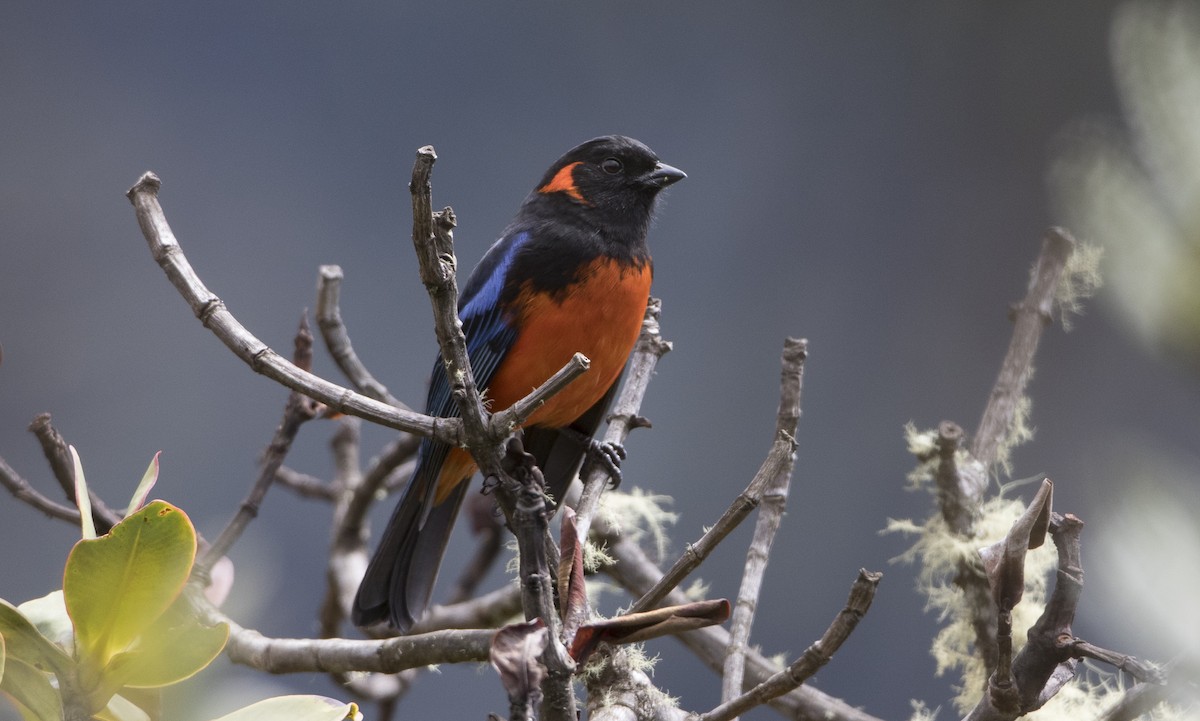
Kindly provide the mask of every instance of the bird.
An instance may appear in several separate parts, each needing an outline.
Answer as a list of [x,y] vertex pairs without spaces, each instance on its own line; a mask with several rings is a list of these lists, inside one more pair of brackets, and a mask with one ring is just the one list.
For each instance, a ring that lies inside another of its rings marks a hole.
[[[554,500],[560,500],[589,450],[600,446],[592,439],[610,403],[639,333],[649,295],[654,268],[646,240],[659,192],[687,176],[683,171],[664,163],[642,142],[620,135],[607,135],[583,142],[557,159],[526,198],[512,221],[481,259],[464,286],[458,306],[473,375],[492,411],[504,410],[548,379],[580,351],[590,359],[590,369],[529,416],[522,430],[524,448],[535,457]],[[352,604],[352,622],[361,627],[384,622],[404,633],[427,609],[452,528],[476,465],[468,451],[426,438],[420,445],[415,471],[391,515]],[[425,413],[442,418],[460,415],[440,355],[433,368]]]

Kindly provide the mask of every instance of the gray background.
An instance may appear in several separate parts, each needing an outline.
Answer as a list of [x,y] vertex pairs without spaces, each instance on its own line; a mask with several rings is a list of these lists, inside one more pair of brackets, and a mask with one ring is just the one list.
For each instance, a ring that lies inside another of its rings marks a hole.
[[[167,216],[200,276],[252,332],[286,353],[301,309],[312,305],[318,264],[344,267],[343,311],[359,354],[396,395],[419,405],[436,345],[410,245],[407,180],[415,147],[436,145],[435,204],[456,207],[460,265],[473,266],[550,162],[574,143],[611,131],[637,136],[690,177],[670,190],[651,235],[666,336],[676,344],[650,389],[645,412],[656,424],[630,441],[626,483],[671,496],[679,516],[673,549],[698,536],[749,479],[769,445],[777,400],[778,354],[785,334],[810,338],[795,485],[753,636],[769,653],[802,651],[834,617],[859,566],[886,571],[874,609],[815,685],[886,718],[906,718],[910,697],[942,704],[952,692],[925,649],[937,625],[913,589],[912,568],[888,563],[908,541],[878,532],[889,517],[923,517],[931,500],[902,489],[909,468],[900,427],[952,419],[974,428],[1008,340],[1007,305],[1020,297],[1044,227],[1056,221],[1044,179],[1057,150],[1081,118],[1119,119],[1107,50],[1112,3],[1088,1],[1047,4],[877,3],[403,3],[5,3],[0,12],[0,454],[46,492],[52,485],[27,422],[46,410],[82,455],[89,479],[115,506],[124,502],[155,450],[164,452],[158,495],[184,507],[204,533],[216,534],[251,480],[287,394],[244,366],[199,325],[150,258],[123,192],[148,168],[161,175]],[[1057,480],[1055,506],[1088,520],[1087,539],[1103,538],[1129,489],[1121,449],[1131,438],[1190,448],[1200,402],[1195,380],[1132,345],[1100,300],[1065,337],[1056,326],[1045,339],[1032,389],[1037,440],[1016,452],[1015,476],[1047,471]],[[276,490],[235,554],[240,582],[231,607],[241,621],[269,635],[313,633],[327,540],[327,508]],[[55,589],[76,530],[40,515],[0,497],[1,596],[17,603]],[[1114,574],[1094,563],[1076,632],[1102,645],[1161,658],[1172,651]],[[423,680],[401,707],[400,718],[475,718],[506,708],[502,689],[490,669],[446,669]],[[209,685],[175,718],[201,718],[283,689],[340,695],[323,677],[269,677],[220,664],[200,678]],[[673,641],[661,640],[656,681],[696,710],[715,704],[719,685]],[[748,533],[742,532],[702,569],[713,596],[735,596]],[[306,426],[290,464],[319,475],[329,473],[329,423]],[[470,542],[460,536],[447,563],[461,562]],[[366,431],[368,456],[389,435]],[[340,381],[322,354],[317,371]]]

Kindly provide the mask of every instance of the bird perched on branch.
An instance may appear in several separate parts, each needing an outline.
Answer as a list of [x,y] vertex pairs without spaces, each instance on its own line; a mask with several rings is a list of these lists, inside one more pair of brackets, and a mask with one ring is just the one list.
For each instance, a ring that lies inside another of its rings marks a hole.
[[[501,237],[487,252],[467,281],[458,306],[476,385],[485,391],[493,411],[505,409],[544,382],[580,351],[591,360],[590,370],[540,407],[525,424],[524,447],[537,458],[552,494],[560,498],[588,452],[597,446],[592,438],[614,394],[620,376],[638,336],[649,295],[653,265],[645,242],[656,198],[663,188],[685,177],[684,172],[663,163],[641,142],[622,136],[605,136],[582,143],[554,162]],[[385,621],[406,631],[426,609],[451,530],[476,466],[468,451],[425,439],[420,448],[416,470],[388,523],[354,601],[353,620],[359,626]],[[441,358],[434,367],[426,408],[428,414],[444,417],[459,415]]]

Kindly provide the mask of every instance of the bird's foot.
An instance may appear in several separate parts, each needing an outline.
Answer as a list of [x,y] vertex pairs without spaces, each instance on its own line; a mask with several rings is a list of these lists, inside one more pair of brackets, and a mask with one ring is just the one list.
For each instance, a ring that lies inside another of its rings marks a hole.
[[581,470],[580,476],[585,479],[595,465],[599,465],[610,475],[611,488],[617,488],[622,481],[621,462],[627,458],[627,451],[621,443],[599,441],[595,439],[589,439],[585,456],[585,461]]

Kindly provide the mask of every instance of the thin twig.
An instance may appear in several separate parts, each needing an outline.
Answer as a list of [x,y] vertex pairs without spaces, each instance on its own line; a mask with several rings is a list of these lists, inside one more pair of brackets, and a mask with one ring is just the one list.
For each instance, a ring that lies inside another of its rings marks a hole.
[[387,388],[370,373],[354,351],[346,328],[341,317],[339,301],[343,272],[339,265],[322,265],[319,269],[318,292],[316,310],[317,322],[327,349],[338,367],[352,384],[363,394],[397,408],[411,410],[409,407],[390,394]]
[[424,633],[436,630],[459,628],[494,628],[512,620],[522,613],[521,590],[517,585],[508,584],[496,590],[475,598],[453,604],[437,605],[430,608],[422,618],[410,629],[410,633]]
[[[971,445],[972,456],[987,470],[999,459],[1001,451],[1010,436],[1026,386],[1031,376],[1033,362],[1044,327],[1052,321],[1053,302],[1060,278],[1075,247],[1075,241],[1065,229],[1051,226],[1044,235],[1042,248],[1033,270],[1027,294],[1012,310],[1014,327],[1010,344]],[[976,492],[982,495],[983,487]]]
[[16,472],[4,459],[0,457],[0,483],[18,500],[26,504],[52,518],[57,518],[79,526],[80,516],[78,509],[58,503],[40,493],[25,479]]
[[232,662],[270,673],[337,672],[343,673],[362,672],[394,673],[435,664],[486,662],[493,631],[488,629],[472,630],[448,630],[381,640],[315,639],[274,638],[265,636],[255,630],[244,628],[194,594],[189,594],[202,621],[209,625],[224,623],[229,625],[230,636],[224,652]]
[[285,465],[277,469],[275,482],[280,485],[294,492],[300,497],[318,500],[329,501],[335,500],[337,496],[337,490],[328,483],[320,479],[293,469]]
[[[337,490],[333,510],[333,537],[326,569],[326,592],[319,611],[320,637],[326,639],[338,638],[366,564],[365,540],[361,532],[352,538],[343,532],[345,526],[344,519],[355,491],[363,483],[359,460],[360,438],[360,422],[357,418],[343,417],[331,441],[336,473],[329,487]],[[418,671],[412,669],[396,674],[331,672],[330,676],[335,683],[348,689],[361,698],[375,701],[382,709],[380,717],[386,719],[395,707],[395,702],[408,691]]]
[[[360,450],[360,420],[343,416],[330,442],[335,471],[330,487],[336,490],[332,512],[332,535],[329,556],[326,566],[325,595],[319,610],[319,635],[323,638],[337,637],[351,604],[365,563],[365,544],[360,536],[349,541],[340,531],[343,527],[342,522],[354,490],[363,482],[359,460]],[[348,557],[358,555],[358,563],[353,563]],[[344,682],[345,678],[337,677],[335,681]]]
[[474,494],[465,501],[468,505],[466,510],[473,533],[477,540],[475,552],[459,574],[458,579],[447,595],[447,604],[454,604],[463,602],[475,595],[475,591],[499,557],[504,545],[505,531],[503,523],[490,497],[480,494]]
[[[662,301],[652,297],[648,303],[639,337],[631,356],[624,381],[613,410],[608,419],[608,426],[603,443],[622,446],[632,429],[649,426],[649,422],[639,414],[645,394],[658,362],[672,348],[671,343],[661,338],[660,325]],[[580,538],[586,538],[598,507],[601,495],[612,479],[603,464],[593,464],[583,484],[583,491],[576,505],[577,520],[576,525]]]
[[[1047,230],[1032,272],[1026,296],[1012,308],[1013,332],[1006,354],[965,460],[961,463],[955,452],[961,439],[955,436],[953,424],[943,423],[939,440],[942,456],[939,467],[939,499],[943,515],[957,534],[966,539],[974,538],[974,517],[989,484],[988,473],[1000,459],[1012,436],[1020,405],[1033,370],[1033,362],[1044,327],[1051,321],[1055,292],[1076,242],[1064,228],[1052,227]],[[952,582],[963,591],[972,614],[971,623],[976,636],[974,645],[990,677],[998,664],[997,628],[1001,620],[981,567],[974,560],[963,559]]]
[[939,423],[936,447],[939,459],[935,479],[938,489],[938,499],[943,518],[954,532],[961,535],[969,533],[973,523],[977,505],[969,503],[969,489],[964,486],[963,475],[958,468],[959,452],[964,435],[963,428],[949,420]]
[[[248,525],[257,515],[260,507],[301,426],[316,416],[320,410],[311,399],[294,391],[289,394],[281,421],[269,445],[264,453],[259,474],[240,507],[218,537],[196,562],[192,572],[203,578],[216,562],[227,553]],[[305,314],[295,338],[295,363],[297,367],[306,370],[305,366],[311,367],[312,338]]]
[[147,171],[127,194],[136,211],[138,221],[153,257],[205,327],[212,331],[232,352],[254,370],[291,389],[323,403],[330,409],[400,430],[433,438],[452,445],[459,445],[462,438],[461,423],[458,419],[436,418],[393,407],[297,368],[248,331],[204,284],[191,266],[167,222],[157,196],[161,182],[155,174]]
[[722,701],[729,704],[743,693],[745,654],[772,544],[783,516],[794,466],[796,447],[795,436],[799,419],[804,363],[807,357],[807,340],[786,338],[782,355],[780,401],[771,456],[779,456],[779,463],[764,484],[761,504],[737,600],[730,623],[730,642],[722,676]]
[[[690,544],[667,572],[630,607],[631,612],[645,611],[655,607],[697,567],[701,564],[723,539],[729,535],[758,505],[768,484],[779,476],[785,467],[790,468],[795,448],[792,434],[779,435],[779,431],[769,453],[748,485],[697,542]],[[781,398],[780,415],[777,419],[777,427],[783,418],[782,414],[788,406],[786,396]],[[783,393],[791,393],[792,389],[784,386]]]
[[696,721],[728,721],[757,706],[761,705],[798,687],[815,674],[817,670],[829,662],[869,609],[882,574],[861,569],[853,585],[846,605],[838,614],[819,640],[810,645],[787,669],[780,671],[748,691],[699,716]]
[[[42,413],[35,417],[29,428],[41,445],[54,476],[68,501],[75,502],[74,463],[70,456],[67,443],[51,422],[51,413]],[[111,509],[90,486],[88,494],[91,503],[92,515],[98,534],[105,534],[123,518],[123,514]]]
[[1183,655],[1163,665],[1160,670],[1164,683],[1147,682],[1139,683],[1124,694],[1122,698],[1098,717],[1095,721],[1132,721],[1151,711],[1160,703],[1168,702],[1177,704],[1184,708],[1193,707],[1200,702],[1200,659]]
[[[606,551],[615,561],[603,569],[621,585],[635,595],[644,594],[663,578],[663,572],[638,545],[605,524],[600,518],[593,531],[606,545]],[[882,721],[878,718],[809,686],[802,686],[768,702],[772,707],[794,721]],[[702,661],[716,672],[721,673],[729,642],[729,632],[722,627],[714,626],[680,634],[677,638]],[[780,667],[753,649],[746,654],[746,684],[758,685],[779,671]],[[676,604],[688,603],[688,598],[676,588],[669,592],[664,599],[667,603]]]

